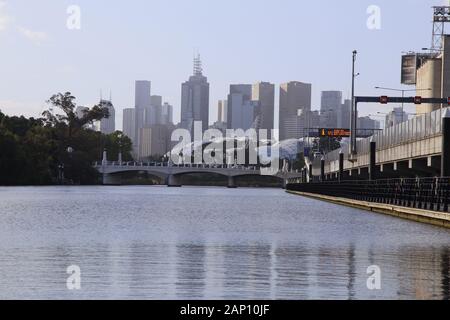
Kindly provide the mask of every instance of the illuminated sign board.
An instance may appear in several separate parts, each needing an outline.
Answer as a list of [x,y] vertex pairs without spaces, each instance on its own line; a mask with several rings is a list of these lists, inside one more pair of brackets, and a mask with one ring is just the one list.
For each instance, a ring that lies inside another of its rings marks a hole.
[[322,137],[334,137],[339,138],[350,137],[351,135],[351,130],[349,129],[327,128],[329,129],[321,128],[323,129],[319,129],[319,136]]

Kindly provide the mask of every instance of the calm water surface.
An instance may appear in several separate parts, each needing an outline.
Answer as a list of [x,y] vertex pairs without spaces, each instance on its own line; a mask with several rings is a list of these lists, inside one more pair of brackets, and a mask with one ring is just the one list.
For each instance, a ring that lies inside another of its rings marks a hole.
[[[133,187],[45,187],[41,188],[0,188],[0,298],[7,299],[141,299],[392,299],[450,299],[450,234],[447,230],[291,195],[279,189],[256,189]],[[66,267],[77,264],[81,269],[82,290],[72,292],[66,288]],[[367,266],[378,265],[382,272],[382,289],[374,291],[367,289]]]

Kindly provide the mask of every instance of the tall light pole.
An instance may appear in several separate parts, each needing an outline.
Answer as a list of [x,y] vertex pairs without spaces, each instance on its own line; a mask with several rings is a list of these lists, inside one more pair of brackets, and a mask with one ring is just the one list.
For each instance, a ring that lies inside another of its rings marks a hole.
[[357,118],[357,114],[355,96],[355,78],[360,74],[355,74],[355,67],[357,52],[356,50],[353,51],[352,62],[352,78],[351,99],[352,103],[351,112],[351,153],[352,155],[356,155],[357,151],[356,150],[356,134]]
[[[374,88],[377,89],[390,91],[401,92],[402,94],[402,98],[406,97],[405,96],[405,92],[412,92],[425,91],[429,91],[433,90],[431,88],[423,89],[398,89],[392,88],[378,87],[378,86]],[[403,101],[401,105],[402,115],[402,122],[404,122],[404,103]]]

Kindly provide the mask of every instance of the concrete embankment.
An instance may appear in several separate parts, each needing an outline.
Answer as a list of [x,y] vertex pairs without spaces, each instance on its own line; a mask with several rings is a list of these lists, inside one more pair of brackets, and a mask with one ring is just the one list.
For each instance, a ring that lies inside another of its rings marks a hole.
[[335,204],[347,206],[369,211],[388,215],[423,223],[431,224],[437,226],[448,228],[450,229],[450,213],[411,208],[371,202],[362,201],[344,198],[307,193],[294,191],[286,191],[289,193],[324,201],[330,202]]

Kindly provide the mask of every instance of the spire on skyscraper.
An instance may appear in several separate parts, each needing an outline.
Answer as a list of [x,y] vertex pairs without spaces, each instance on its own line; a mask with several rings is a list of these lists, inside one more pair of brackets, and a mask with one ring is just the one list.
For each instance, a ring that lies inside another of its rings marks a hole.
[[194,59],[194,76],[201,76],[203,71],[202,66],[201,58],[199,52]]

